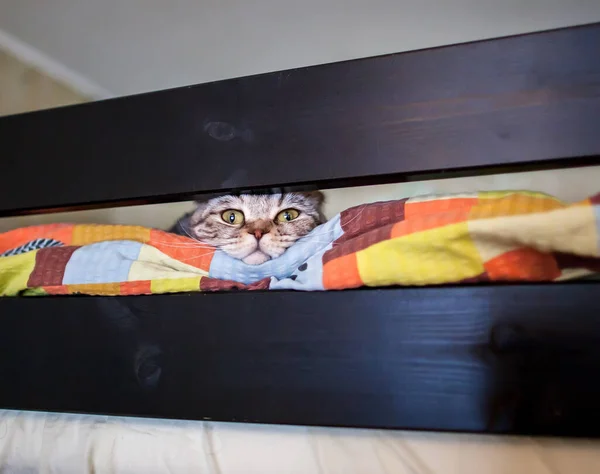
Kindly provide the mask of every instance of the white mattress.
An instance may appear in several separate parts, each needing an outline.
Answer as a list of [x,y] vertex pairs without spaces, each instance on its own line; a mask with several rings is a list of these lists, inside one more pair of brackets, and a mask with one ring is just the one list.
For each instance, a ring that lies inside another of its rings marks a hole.
[[473,474],[504,473],[553,474],[562,473],[575,474],[600,473],[600,441],[498,437],[447,434],[271,426],[202,422],[190,422],[22,412],[0,411],[0,473],[7,473],[219,473],[338,473],[393,474],[448,473]]

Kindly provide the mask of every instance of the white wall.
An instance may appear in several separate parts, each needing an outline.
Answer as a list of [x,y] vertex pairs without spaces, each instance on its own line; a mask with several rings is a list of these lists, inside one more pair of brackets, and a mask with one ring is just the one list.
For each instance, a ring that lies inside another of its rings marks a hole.
[[533,31],[596,21],[600,21],[600,0],[0,0],[0,28],[26,42],[116,95],[129,94],[301,66]]
[[[0,47],[0,117],[6,115],[85,102],[89,99],[76,93],[72,90],[59,82],[31,67],[4,51]],[[3,144],[0,142],[0,157],[3,150]]]

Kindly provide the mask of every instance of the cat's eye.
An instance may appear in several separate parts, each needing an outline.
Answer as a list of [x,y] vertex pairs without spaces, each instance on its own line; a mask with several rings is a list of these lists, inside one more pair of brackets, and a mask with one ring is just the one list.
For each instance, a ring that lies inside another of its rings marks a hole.
[[282,223],[289,222],[295,219],[299,216],[300,212],[295,209],[287,209],[282,211],[277,215],[276,220],[277,222]]
[[223,212],[221,215],[222,220],[227,223],[231,225],[242,225],[244,222],[244,215],[241,211],[235,210],[230,209]]

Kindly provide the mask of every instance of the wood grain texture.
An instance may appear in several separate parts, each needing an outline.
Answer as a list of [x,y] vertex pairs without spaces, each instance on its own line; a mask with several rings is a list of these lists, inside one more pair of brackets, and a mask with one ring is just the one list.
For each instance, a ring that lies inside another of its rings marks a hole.
[[416,173],[465,169],[600,155],[600,136],[596,130],[600,119],[600,25],[587,26],[248,77],[0,119],[0,141],[3,145],[3,168],[0,177],[0,214],[44,208],[65,208],[135,200],[152,201],[179,199],[197,192],[308,183],[338,185],[353,179],[370,183],[393,175],[398,178]]
[[[600,304],[598,283],[484,286],[359,290],[339,292],[254,292],[106,297],[0,298],[0,407],[5,408],[253,422],[573,436],[600,436],[600,380],[594,376],[600,366]],[[321,184],[400,177],[420,173],[600,156],[600,61],[600,25],[595,25],[219,82],[198,86],[0,119],[0,143],[4,144],[0,180],[0,214],[58,207],[91,206],[130,200],[166,200],[202,191],[308,183]]]
[[600,304],[598,283],[579,284],[484,286],[411,289],[358,290],[339,292],[256,292],[162,295],[135,297],[0,298],[2,325],[0,336],[0,407],[6,408],[252,422],[578,436],[600,436],[600,381],[594,376],[600,363]]

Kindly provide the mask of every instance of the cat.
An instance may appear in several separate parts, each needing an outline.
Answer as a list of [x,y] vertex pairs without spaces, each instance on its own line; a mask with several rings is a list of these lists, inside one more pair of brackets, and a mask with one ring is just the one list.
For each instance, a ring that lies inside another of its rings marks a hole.
[[196,202],[197,208],[184,216],[171,228],[170,232],[191,237],[205,244],[213,246],[233,257],[251,265],[258,265],[282,255],[293,243],[325,221],[322,211],[324,196],[320,191],[306,193],[292,192],[272,194],[247,194],[219,196],[203,202]]

